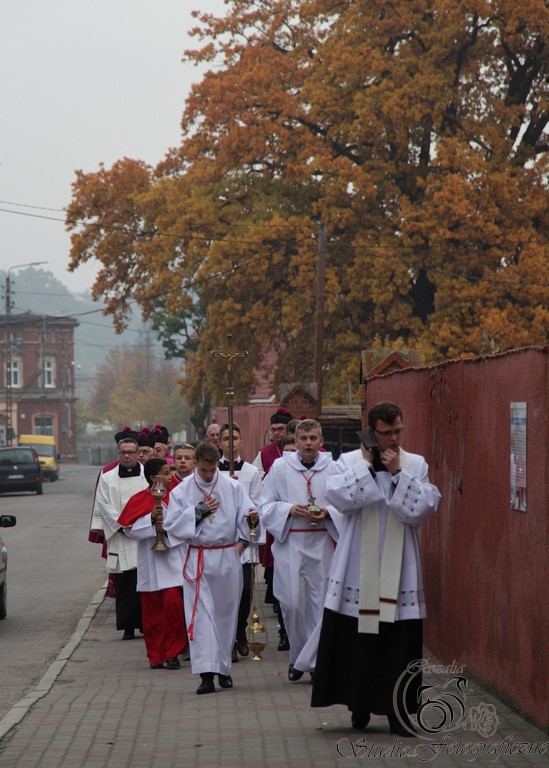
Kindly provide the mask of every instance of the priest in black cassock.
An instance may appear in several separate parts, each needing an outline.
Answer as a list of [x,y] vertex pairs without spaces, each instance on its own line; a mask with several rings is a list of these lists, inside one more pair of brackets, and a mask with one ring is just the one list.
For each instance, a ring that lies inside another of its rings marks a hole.
[[406,452],[399,446],[404,433],[401,409],[393,403],[383,402],[373,406],[368,415],[369,435],[363,436],[363,442],[374,447],[357,450],[343,472],[327,477],[325,498],[342,513],[344,520],[331,568],[323,617],[312,696],[312,707],[321,707],[342,704],[350,708],[353,729],[365,730],[372,714],[387,715],[391,732],[400,736],[413,736],[415,731],[409,716],[417,712],[421,675],[413,664],[422,659],[422,619],[426,615],[420,556],[420,526],[436,511],[440,498],[439,490],[430,483],[427,464],[422,456]]

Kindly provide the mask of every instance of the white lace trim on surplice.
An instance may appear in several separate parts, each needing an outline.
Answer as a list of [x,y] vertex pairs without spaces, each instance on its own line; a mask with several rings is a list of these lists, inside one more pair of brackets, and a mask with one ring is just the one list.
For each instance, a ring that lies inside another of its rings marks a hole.
[[351,499],[355,504],[359,503],[363,498],[364,488],[362,484],[362,480],[356,476],[355,468],[353,467],[346,472],[344,476],[347,490]]
[[[339,606],[350,605],[359,606],[359,588],[345,585],[341,582],[330,578],[327,593],[327,602],[331,604],[335,601]],[[398,607],[405,608],[414,608],[418,605],[421,609],[425,604],[424,590],[399,590],[398,594],[397,603]]]
[[412,478],[408,482],[402,497],[402,505],[407,516],[410,517],[413,515],[415,508],[423,492],[423,487],[419,482]]

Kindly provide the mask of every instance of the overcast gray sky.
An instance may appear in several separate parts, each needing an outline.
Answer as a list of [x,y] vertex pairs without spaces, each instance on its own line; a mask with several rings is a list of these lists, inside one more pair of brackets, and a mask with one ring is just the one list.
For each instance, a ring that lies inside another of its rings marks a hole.
[[2,269],[32,261],[47,261],[43,268],[51,270],[72,292],[89,291],[97,268],[86,265],[72,274],[66,271],[70,242],[63,223],[20,214],[31,214],[62,218],[64,213],[23,206],[61,209],[69,203],[75,169],[94,172],[102,161],[107,167],[124,156],[156,164],[170,147],[179,144],[179,125],[185,97],[192,83],[201,78],[198,69],[181,61],[183,49],[194,45],[185,34],[196,23],[190,12],[196,8],[222,15],[224,8],[223,0],[0,0],[0,210],[0,262]]

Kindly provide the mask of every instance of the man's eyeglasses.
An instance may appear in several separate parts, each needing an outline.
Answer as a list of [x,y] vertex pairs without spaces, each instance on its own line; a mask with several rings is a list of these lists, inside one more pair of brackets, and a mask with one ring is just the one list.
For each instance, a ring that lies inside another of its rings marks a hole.
[[404,433],[405,429],[403,426],[394,430],[381,430],[373,429],[377,434],[384,438],[393,436],[400,437]]
[[120,456],[130,456],[135,454],[139,452],[136,450],[121,450],[118,452]]

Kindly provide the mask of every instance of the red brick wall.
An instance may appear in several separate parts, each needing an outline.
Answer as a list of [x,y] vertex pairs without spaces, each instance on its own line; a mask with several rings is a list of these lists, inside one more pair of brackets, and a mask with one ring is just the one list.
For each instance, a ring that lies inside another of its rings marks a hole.
[[[292,397],[283,400],[281,404],[265,403],[233,407],[233,418],[241,427],[243,438],[243,444],[240,456],[247,461],[252,462],[259,451],[267,442],[270,425],[270,417],[282,406],[291,412],[295,418],[317,418],[317,407],[299,388]],[[220,424],[227,421],[227,407],[215,407],[210,410],[210,420],[215,421]]]
[[[238,423],[242,430],[243,442],[241,456],[246,461],[253,462],[259,451],[266,443],[270,425],[270,418],[277,410],[279,406],[275,404],[252,404],[254,405],[233,406],[233,420]],[[210,410],[210,420],[221,424],[227,421],[227,407],[217,407]]]
[[298,389],[297,391],[291,393],[283,399],[281,405],[292,413],[293,417],[298,419],[305,418],[318,418],[318,405],[316,401],[306,395],[302,390]]
[[[76,456],[76,438],[74,380],[74,355],[73,328],[77,323],[69,317],[65,322],[52,318],[46,318],[46,324],[40,316],[16,314],[11,317],[12,334],[17,340],[12,345],[12,360],[22,362],[22,385],[12,389],[12,425],[17,435],[37,432],[34,420],[38,417],[51,417],[53,421],[53,433],[58,451],[65,457]],[[42,355],[53,363],[54,387],[43,388],[40,375]],[[2,365],[5,366],[6,331],[4,326],[1,339],[2,351]],[[2,400],[2,413],[6,412],[4,379],[0,396]]]
[[[460,360],[429,368],[412,368],[366,381],[366,407],[380,400],[394,400],[402,406],[406,428],[404,448],[424,455],[429,463],[431,479],[443,493],[439,511],[424,528],[422,542],[428,615],[425,640],[430,649],[447,664],[455,660],[497,691],[542,728],[549,727],[549,688],[547,681],[549,606],[547,583],[549,535],[549,427],[548,422],[549,388],[548,348],[527,348],[492,357]],[[519,512],[510,508],[510,402],[523,401],[528,403],[527,456],[528,512]]]

